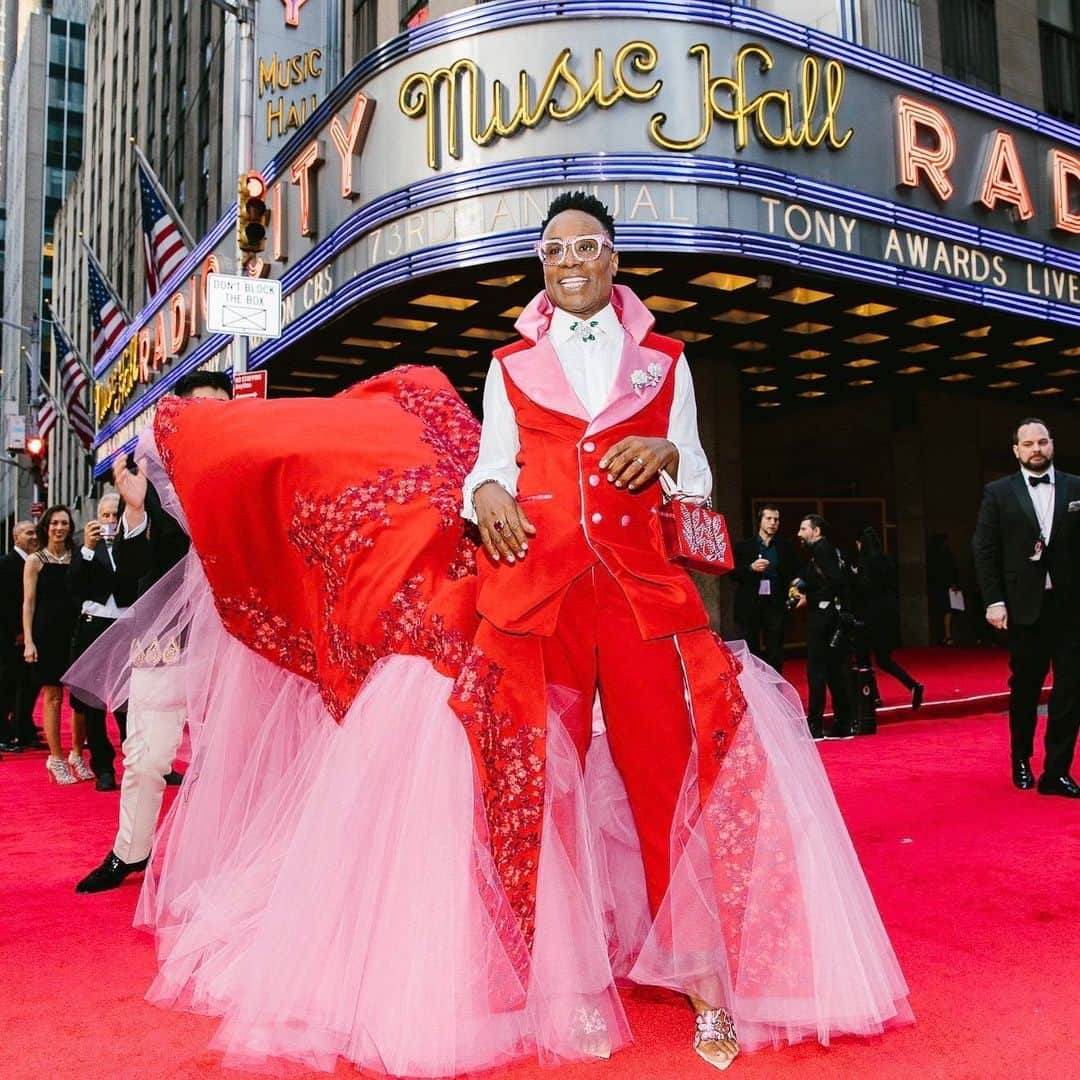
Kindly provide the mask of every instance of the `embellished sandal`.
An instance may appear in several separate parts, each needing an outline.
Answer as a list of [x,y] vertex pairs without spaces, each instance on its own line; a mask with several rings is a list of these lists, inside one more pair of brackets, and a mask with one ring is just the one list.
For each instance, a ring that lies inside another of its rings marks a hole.
[[71,785],[78,783],[67,762],[62,758],[50,756],[46,759],[45,766],[50,779],[60,785]]
[[600,1059],[608,1059],[611,1055],[611,1045],[606,1022],[597,1008],[590,1008],[581,1005],[573,1014],[570,1032],[575,1043],[582,1052],[589,1057]]
[[[733,1020],[729,1013],[721,1008],[704,1010],[696,1014],[695,1027],[694,1050],[701,1058],[721,1071],[727,1069],[738,1054],[737,1036]],[[705,1049],[705,1044],[719,1044],[725,1041],[735,1042],[736,1048],[733,1053],[726,1053],[717,1045],[716,1049],[709,1050]]]
[[78,781],[86,781],[95,779],[95,775],[87,765],[81,754],[78,754],[72,749],[67,760],[70,770]]

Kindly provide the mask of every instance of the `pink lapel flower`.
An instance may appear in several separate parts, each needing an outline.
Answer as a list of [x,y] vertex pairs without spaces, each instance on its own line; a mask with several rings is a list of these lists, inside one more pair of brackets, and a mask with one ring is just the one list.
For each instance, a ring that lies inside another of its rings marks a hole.
[[637,369],[631,372],[630,379],[633,390],[638,396],[642,395],[646,388],[653,388],[660,384],[663,372],[660,364],[655,362],[648,365],[647,370]]

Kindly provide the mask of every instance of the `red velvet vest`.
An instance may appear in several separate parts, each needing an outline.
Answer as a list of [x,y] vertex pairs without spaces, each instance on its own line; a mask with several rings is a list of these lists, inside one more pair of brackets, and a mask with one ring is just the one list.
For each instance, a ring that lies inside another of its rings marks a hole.
[[[653,384],[640,397],[641,405],[616,411],[610,426],[591,421],[539,403],[517,384],[514,362],[559,363],[547,342],[541,355],[525,358],[524,350],[539,354],[541,347],[524,340],[497,351],[509,400],[515,414],[520,438],[518,500],[538,531],[524,560],[512,566],[494,563],[484,554],[479,560],[478,612],[505,633],[549,635],[554,632],[563,596],[576,578],[598,562],[612,575],[628,598],[643,639],[657,638],[708,627],[708,615],[689,574],[665,558],[656,511],[661,501],[661,488],[655,481],[636,494],[614,486],[598,465],[607,449],[627,436],[667,437],[674,393],[675,363],[683,350],[679,341],[649,332],[638,345],[628,338],[626,348],[641,359],[640,372],[650,372]],[[667,361],[660,377],[651,361],[658,353]]]

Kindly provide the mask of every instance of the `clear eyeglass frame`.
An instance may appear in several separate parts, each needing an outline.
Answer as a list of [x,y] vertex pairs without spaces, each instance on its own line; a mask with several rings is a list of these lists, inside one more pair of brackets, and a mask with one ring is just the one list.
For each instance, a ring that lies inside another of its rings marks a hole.
[[609,238],[600,234],[591,234],[565,239],[551,239],[538,241],[536,245],[536,253],[544,265],[557,265],[563,261],[568,247],[572,250],[575,258],[580,262],[592,262],[600,257],[605,247],[614,250],[614,245]]

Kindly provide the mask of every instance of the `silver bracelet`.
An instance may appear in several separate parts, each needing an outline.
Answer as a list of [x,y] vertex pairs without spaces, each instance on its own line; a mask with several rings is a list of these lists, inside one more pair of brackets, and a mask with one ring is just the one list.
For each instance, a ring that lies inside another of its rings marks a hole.
[[474,485],[470,492],[469,499],[474,511],[475,511],[475,493],[482,487],[491,483],[496,483],[505,490],[509,494],[508,489],[498,480],[494,478],[488,478],[480,481]]

